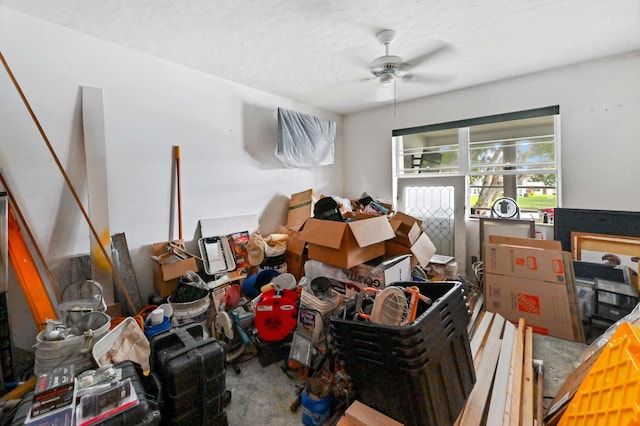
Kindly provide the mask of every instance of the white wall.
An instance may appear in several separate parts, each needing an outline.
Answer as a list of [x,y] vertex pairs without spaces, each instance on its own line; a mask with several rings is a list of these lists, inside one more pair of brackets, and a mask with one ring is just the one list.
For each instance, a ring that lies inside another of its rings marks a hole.
[[[640,95],[640,51],[629,54],[539,73],[404,103],[398,104],[396,117],[391,106],[346,116],[344,121],[345,159],[349,166],[344,169],[345,196],[355,196],[366,190],[381,198],[392,199],[391,154],[391,138],[392,130],[554,105],[560,105],[561,123],[561,139],[562,207],[574,208],[640,211],[640,199],[637,186],[640,181]],[[477,223],[467,223],[467,265],[471,255],[477,255],[478,239]],[[398,91],[401,100],[403,90],[410,90],[410,86],[406,85]]]
[[[80,86],[103,88],[110,233],[125,232],[144,299],[153,291],[150,244],[178,236],[177,226],[170,234],[172,146],[181,145],[181,171],[184,238],[193,240],[199,219],[250,214],[259,215],[262,233],[273,232],[279,224],[285,224],[289,194],[311,188],[327,194],[343,194],[341,116],[212,77],[194,70],[94,39],[0,7],[0,49],[80,197],[86,199],[86,173],[83,144]],[[5,70],[0,69],[0,166],[51,268],[64,257],[89,251],[89,230],[46,146]],[[284,168],[274,156],[277,132],[274,113],[278,106],[337,121],[336,165],[307,170]],[[16,283],[11,282],[10,299],[16,346],[30,347],[35,336],[35,326]]]

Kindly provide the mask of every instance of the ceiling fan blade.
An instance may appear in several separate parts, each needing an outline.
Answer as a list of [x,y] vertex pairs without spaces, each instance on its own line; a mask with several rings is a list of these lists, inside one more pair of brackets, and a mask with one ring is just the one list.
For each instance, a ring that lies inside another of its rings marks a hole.
[[402,76],[402,81],[410,83],[433,84],[441,84],[450,82],[454,79],[454,75],[436,74],[420,74],[410,73]]
[[369,76],[371,77],[363,77],[358,79],[359,82],[366,82],[370,81],[375,80],[378,78],[374,76]]
[[432,58],[439,54],[441,54],[451,49],[451,45],[444,42],[438,41],[437,45],[429,51],[410,60],[405,61],[402,66],[403,72],[414,68],[418,66],[427,60]]

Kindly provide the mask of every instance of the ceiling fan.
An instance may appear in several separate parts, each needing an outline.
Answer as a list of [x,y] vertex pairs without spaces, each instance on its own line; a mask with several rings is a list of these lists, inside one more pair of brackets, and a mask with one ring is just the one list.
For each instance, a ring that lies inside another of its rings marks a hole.
[[412,73],[408,72],[437,53],[442,51],[449,46],[444,43],[434,49],[411,60],[404,61],[402,57],[390,54],[390,47],[396,39],[397,34],[395,30],[386,29],[377,33],[376,38],[385,47],[385,54],[372,60],[369,65],[370,73],[374,76],[362,80],[378,80],[379,86],[385,88],[394,85],[394,104],[395,102],[395,85],[398,80],[405,82],[426,83],[431,83],[443,80],[439,77]]

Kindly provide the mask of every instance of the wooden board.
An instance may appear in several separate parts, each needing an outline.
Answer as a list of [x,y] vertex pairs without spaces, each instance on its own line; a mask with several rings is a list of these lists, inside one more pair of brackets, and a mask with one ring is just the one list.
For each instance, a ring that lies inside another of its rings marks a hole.
[[372,408],[358,401],[354,401],[346,410],[344,418],[344,422],[339,424],[358,426],[402,426],[402,424],[396,421]]
[[524,343],[524,337],[526,324],[524,319],[520,317],[519,321],[515,344],[515,356],[513,360],[513,378],[509,414],[509,425],[514,426],[519,426],[520,424],[521,413],[520,412],[522,396],[522,381],[523,365]]
[[526,327],[525,334],[523,365],[522,401],[521,402],[521,426],[533,426],[534,416],[534,407],[535,403],[534,398],[534,384],[533,365],[532,350],[533,340],[531,327]]
[[483,296],[484,295],[480,294],[476,297],[472,313],[467,329],[468,334],[471,338],[474,335],[476,326],[478,322],[482,317],[485,311],[482,309],[484,304]]
[[474,333],[470,343],[472,358],[475,359],[482,344],[485,338],[486,333],[489,328],[494,316],[494,313],[485,311],[480,323]]
[[478,420],[481,419],[484,414],[492,383],[501,347],[501,336],[505,321],[503,317],[499,315],[495,315],[484,349],[481,361],[476,372],[476,382],[468,398],[460,423],[463,426],[475,426],[479,424]]
[[510,368],[512,358],[515,333],[515,327],[511,322],[506,322],[504,328],[500,353],[491,395],[486,425],[501,425],[504,418]]
[[111,304],[115,301],[114,294],[112,263],[110,258],[105,260],[105,256],[110,256],[110,243],[108,197],[106,155],[102,90],[97,88],[82,86],[82,110],[84,142],[86,162],[89,216],[98,234],[98,236],[90,235],[90,248],[92,267],[92,278],[102,285],[104,298],[107,304]]

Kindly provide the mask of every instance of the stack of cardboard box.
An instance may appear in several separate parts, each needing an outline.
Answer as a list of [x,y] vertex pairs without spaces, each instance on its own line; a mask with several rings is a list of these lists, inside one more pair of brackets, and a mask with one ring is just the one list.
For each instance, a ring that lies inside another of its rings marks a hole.
[[502,314],[507,319],[516,323],[521,317],[539,333],[580,342],[584,341],[584,330],[580,318],[570,253],[561,251],[560,241],[491,236],[489,242],[484,245],[484,290],[485,306],[488,311]]

